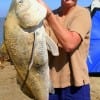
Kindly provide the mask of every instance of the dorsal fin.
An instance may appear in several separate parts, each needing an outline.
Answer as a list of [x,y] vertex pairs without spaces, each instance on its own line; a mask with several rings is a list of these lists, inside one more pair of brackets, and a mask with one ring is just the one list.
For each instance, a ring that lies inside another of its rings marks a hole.
[[52,39],[52,38],[47,35],[47,32],[45,35],[46,40],[47,48],[52,54],[54,56],[58,56],[59,54],[58,46],[57,45]]

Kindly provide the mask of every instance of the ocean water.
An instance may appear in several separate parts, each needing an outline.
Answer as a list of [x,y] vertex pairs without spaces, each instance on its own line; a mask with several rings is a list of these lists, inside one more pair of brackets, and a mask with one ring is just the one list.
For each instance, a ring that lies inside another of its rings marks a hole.
[[5,18],[4,17],[0,17],[0,46],[2,44],[3,40],[4,33],[2,32],[4,32],[3,29],[4,22]]

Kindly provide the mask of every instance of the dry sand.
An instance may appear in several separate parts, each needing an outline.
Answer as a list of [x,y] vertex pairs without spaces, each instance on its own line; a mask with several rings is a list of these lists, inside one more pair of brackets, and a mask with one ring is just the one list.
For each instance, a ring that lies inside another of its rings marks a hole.
[[[22,92],[19,87],[16,81],[16,71],[13,65],[11,65],[11,63],[7,61],[6,61],[1,64],[0,65],[0,100],[33,100],[31,99]],[[100,85],[99,87],[100,83],[100,77],[90,77],[91,87],[91,97],[92,99],[90,100],[100,100]]]

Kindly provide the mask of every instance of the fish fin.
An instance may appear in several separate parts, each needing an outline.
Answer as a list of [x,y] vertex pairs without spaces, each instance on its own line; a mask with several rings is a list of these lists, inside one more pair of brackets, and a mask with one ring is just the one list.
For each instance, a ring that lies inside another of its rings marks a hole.
[[49,89],[49,93],[54,94],[55,93],[55,89],[54,89],[51,81],[50,80]]
[[52,39],[53,38],[50,38],[47,34],[47,32],[45,36],[46,38],[47,49],[51,52],[53,56],[58,56],[59,54],[58,46],[57,45]]

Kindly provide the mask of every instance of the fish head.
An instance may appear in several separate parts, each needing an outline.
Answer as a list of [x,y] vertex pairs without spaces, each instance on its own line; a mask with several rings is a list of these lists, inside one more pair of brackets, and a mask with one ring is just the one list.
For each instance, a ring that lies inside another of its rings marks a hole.
[[39,4],[37,0],[16,0],[16,1],[15,5],[16,3],[15,9],[16,15],[19,21],[21,26],[25,28],[37,26],[42,20],[43,22],[43,20],[46,16],[47,11],[45,7],[43,7],[40,3]]

